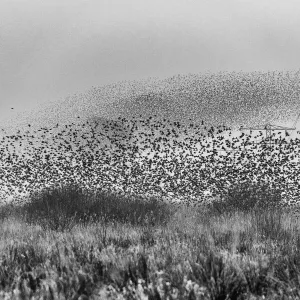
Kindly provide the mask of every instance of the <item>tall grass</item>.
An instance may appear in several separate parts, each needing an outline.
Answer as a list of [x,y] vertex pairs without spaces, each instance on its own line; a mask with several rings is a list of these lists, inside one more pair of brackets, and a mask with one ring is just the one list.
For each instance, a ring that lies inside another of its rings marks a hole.
[[8,214],[1,219],[0,245],[2,256],[0,263],[0,299],[62,299],[300,299],[300,292],[300,241],[299,222],[292,219],[288,212],[283,212],[275,207],[270,210],[241,208],[229,213],[227,209],[222,212],[197,208],[181,208],[173,211],[166,205],[154,200],[145,203],[140,199],[119,198],[115,196],[102,193],[90,194],[75,186],[65,186],[52,191],[45,190],[34,195],[31,202],[25,205],[13,219]]

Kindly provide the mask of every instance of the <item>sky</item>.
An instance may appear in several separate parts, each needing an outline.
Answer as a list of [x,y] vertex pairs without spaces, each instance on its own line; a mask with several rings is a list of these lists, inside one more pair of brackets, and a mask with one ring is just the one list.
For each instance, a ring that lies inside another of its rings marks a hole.
[[125,0],[0,0],[0,119],[11,118],[17,113],[54,101],[60,101],[69,95],[87,90],[93,86],[100,86],[124,80],[136,80],[151,77],[164,78],[178,74],[225,71],[284,70],[296,70],[300,68],[300,17],[300,0],[294,0]]

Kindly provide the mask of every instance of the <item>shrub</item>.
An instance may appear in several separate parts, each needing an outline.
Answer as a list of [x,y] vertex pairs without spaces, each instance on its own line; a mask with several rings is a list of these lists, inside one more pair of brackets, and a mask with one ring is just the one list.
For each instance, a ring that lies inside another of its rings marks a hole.
[[95,200],[90,208],[91,212],[94,212],[97,218],[100,218],[106,222],[113,221],[113,222],[128,223],[132,225],[145,226],[153,226],[166,223],[169,220],[172,213],[171,207],[167,204],[162,202],[157,199],[153,198],[149,200],[141,199],[143,198],[133,197],[117,196],[113,194],[108,194],[101,192],[95,193]]
[[14,216],[15,209],[14,209],[13,205],[9,204],[4,204],[4,205],[0,207],[0,219],[1,221],[4,220],[8,219]]
[[51,189],[47,188],[41,191],[32,194],[29,202],[23,206],[26,222],[31,223],[37,223],[43,227],[55,230],[62,230],[69,229],[77,222],[81,220],[85,220],[86,213],[86,209],[88,206],[89,199],[87,194],[79,187],[72,184]]
[[210,211],[218,214],[223,213],[229,213],[237,211],[244,212],[249,212],[255,210],[268,210],[272,209],[279,208],[279,204],[281,200],[280,191],[275,189],[270,188],[268,185],[264,185],[249,183],[240,183],[235,186],[227,190],[227,192],[221,200],[217,200],[212,202],[210,206]]
[[76,224],[81,224],[86,225],[87,223],[100,221],[106,224],[110,222],[114,222],[129,223],[133,225],[148,225],[152,226],[164,223],[168,221],[171,214],[171,210],[167,204],[163,203],[156,199],[152,199],[148,201],[138,198],[131,198],[118,196],[100,191],[94,193],[88,192],[77,186],[73,185],[65,185],[67,186],[58,187],[54,189],[45,189],[32,195],[30,201],[23,206],[25,214],[25,221],[29,223],[39,224],[44,228],[55,230],[65,230],[70,229]]

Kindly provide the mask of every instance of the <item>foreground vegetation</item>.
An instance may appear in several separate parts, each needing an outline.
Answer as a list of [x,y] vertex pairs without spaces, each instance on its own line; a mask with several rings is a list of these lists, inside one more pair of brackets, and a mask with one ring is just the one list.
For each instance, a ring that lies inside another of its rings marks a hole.
[[88,194],[75,186],[69,186],[50,191],[45,190],[32,196],[30,203],[18,208],[3,207],[1,213],[1,228],[0,299],[300,299],[300,233],[298,220],[276,207],[263,205],[251,196],[246,205],[236,193],[226,201],[207,208],[184,208],[176,209],[155,200],[147,202],[137,199],[127,199],[101,193]]

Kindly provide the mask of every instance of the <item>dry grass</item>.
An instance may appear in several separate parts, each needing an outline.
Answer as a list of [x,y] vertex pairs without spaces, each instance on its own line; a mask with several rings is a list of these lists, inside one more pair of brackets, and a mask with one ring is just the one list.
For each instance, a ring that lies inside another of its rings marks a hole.
[[[62,214],[70,221],[66,227],[51,224],[52,209],[49,201],[47,209],[49,215],[32,222],[35,215],[42,206],[28,206],[13,212],[2,212],[1,219],[0,246],[2,255],[0,266],[0,299],[300,299],[300,246],[299,222],[278,209],[249,211],[238,211],[223,214],[192,208],[183,208],[171,213],[166,207],[151,206],[152,210],[144,210],[139,222],[131,222],[116,215],[114,203],[104,219],[99,206],[95,211],[92,220],[73,217],[68,211],[63,211],[63,203],[60,207]],[[127,214],[136,215],[142,206],[139,202],[127,202]],[[162,218],[162,209],[166,209],[166,217]],[[60,223],[60,217],[55,221]]]

